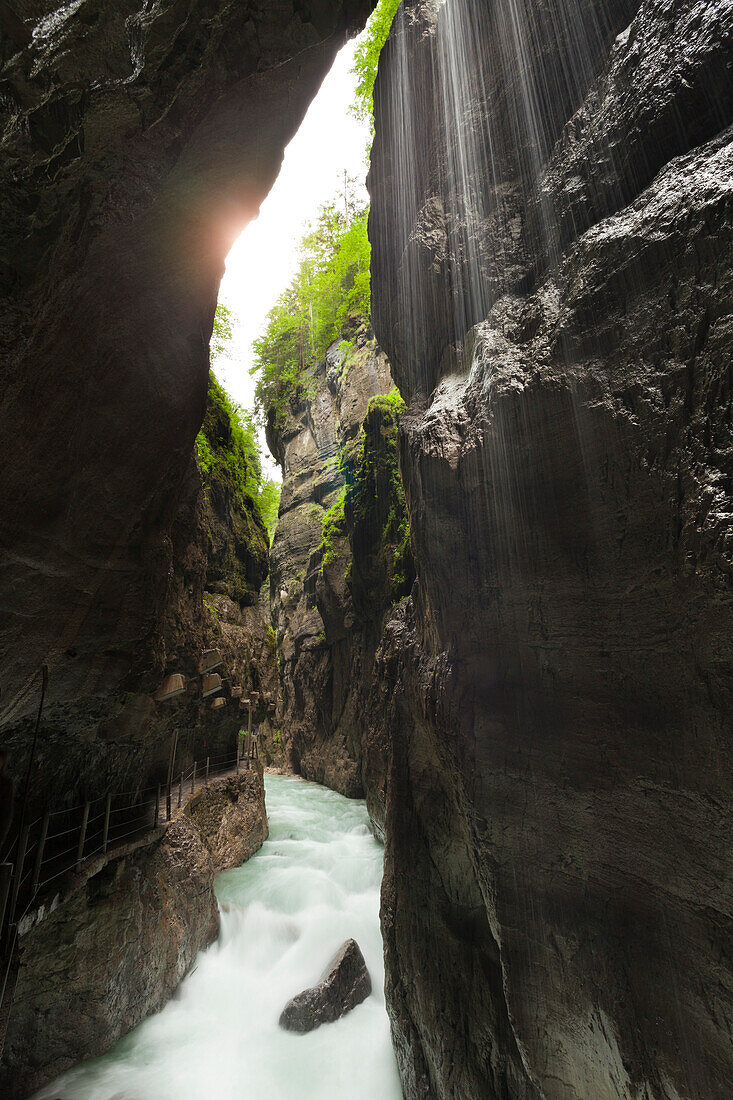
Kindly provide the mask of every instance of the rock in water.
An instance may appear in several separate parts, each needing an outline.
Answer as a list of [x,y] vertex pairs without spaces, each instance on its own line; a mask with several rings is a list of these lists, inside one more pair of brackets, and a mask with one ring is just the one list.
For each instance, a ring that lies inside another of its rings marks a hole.
[[282,1028],[303,1033],[311,1031],[323,1024],[337,1020],[360,1004],[370,995],[372,988],[371,980],[361,951],[355,940],[350,939],[345,942],[329,965],[318,985],[305,990],[290,1000],[282,1012],[279,1022]]

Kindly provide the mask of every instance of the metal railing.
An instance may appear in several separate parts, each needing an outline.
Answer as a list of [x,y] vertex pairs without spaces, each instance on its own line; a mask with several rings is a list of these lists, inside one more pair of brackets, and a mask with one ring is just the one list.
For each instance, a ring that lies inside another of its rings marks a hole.
[[258,757],[257,736],[246,736],[246,744],[238,737],[236,752],[213,758],[209,756],[195,761],[188,769],[173,773],[177,733],[172,746],[167,782],[136,790],[112,792],[74,806],[48,812],[23,826],[11,849],[15,858],[0,864],[0,944],[5,950],[0,955],[6,954],[20,923],[50,886],[65,876],[80,872],[85,862],[98,855],[107,856],[119,848],[131,844],[162,827],[197,789],[208,785],[212,779],[228,774],[238,774],[241,767],[250,768]]
[[196,761],[186,770],[173,773],[179,731],[174,731],[166,783],[133,791],[111,792],[73,807],[50,811],[28,823],[23,823],[9,854],[14,853],[14,859],[0,863],[0,1047],[2,1054],[8,1017],[13,998],[18,968],[17,947],[20,925],[48,889],[66,875],[81,871],[84,863],[99,855],[109,859],[119,850],[162,828],[197,790],[208,785],[212,779],[239,774],[241,768],[251,769],[259,757],[257,733],[238,734],[236,753]]

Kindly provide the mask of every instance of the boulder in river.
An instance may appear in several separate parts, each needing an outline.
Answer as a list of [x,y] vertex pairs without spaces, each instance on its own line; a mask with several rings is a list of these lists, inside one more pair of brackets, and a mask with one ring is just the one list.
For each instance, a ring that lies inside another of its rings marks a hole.
[[370,995],[372,988],[370,976],[361,951],[355,940],[349,939],[344,943],[327,968],[320,982],[315,986],[303,991],[289,1001],[282,1012],[279,1022],[284,1029],[305,1033],[315,1029],[324,1023],[333,1022],[343,1016],[365,1000]]

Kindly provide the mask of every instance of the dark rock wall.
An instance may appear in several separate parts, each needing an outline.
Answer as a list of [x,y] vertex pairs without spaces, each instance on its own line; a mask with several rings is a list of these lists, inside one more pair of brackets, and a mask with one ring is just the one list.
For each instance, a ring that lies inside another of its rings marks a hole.
[[[178,729],[176,771],[189,769],[194,760],[219,759],[234,755],[238,730],[247,721],[231,688],[272,690],[277,678],[267,598],[261,592],[268,573],[268,538],[255,503],[242,486],[248,472],[240,460],[236,469],[227,461],[232,429],[228,418],[212,395],[211,386],[203,431],[217,460],[206,467],[191,456],[167,537],[154,546],[140,585],[151,610],[152,630],[132,651],[129,674],[114,692],[114,681],[91,693],[59,701],[53,680],[50,705],[45,709],[31,786],[31,803],[39,809],[48,799],[55,808],[78,801],[80,791],[91,798],[116,790],[165,781],[173,730]],[[219,669],[228,706],[213,711],[211,698],[202,699],[198,690],[156,704],[153,695],[166,673],[182,672],[195,690],[199,656],[205,648],[218,648],[224,660]],[[33,725],[30,717],[2,734],[17,775],[24,775]],[[23,788],[18,782],[15,795],[19,799]],[[267,714],[263,703],[257,718]]]
[[401,425],[401,461],[418,575],[412,596],[388,625],[378,656],[381,705],[391,741],[387,789],[387,853],[383,905],[389,1010],[407,1097],[542,1097],[546,1100],[724,1100],[733,1081],[730,850],[732,665],[731,336],[733,14],[726,3],[556,1],[491,5],[449,0],[445,6],[418,3],[399,16],[380,66],[371,175],[374,325],[409,407]]
[[[282,727],[287,759],[295,771],[352,797],[362,797],[371,785],[366,776],[367,705],[376,650],[386,609],[391,605],[391,578],[377,559],[386,515],[380,515],[377,528],[364,521],[362,544],[354,555],[353,532],[357,520],[348,502],[347,481],[354,481],[357,456],[363,455],[364,423],[371,400],[393,388],[387,359],[363,327],[348,352],[338,341],[329,349],[325,361],[314,368],[309,396],[288,414],[283,427],[273,436],[272,447],[283,468],[283,485],[278,522],[271,555],[271,588],[273,615],[277,629],[281,703],[278,720]],[[386,478],[377,505],[374,482],[359,499],[375,501],[375,511],[393,504]],[[372,435],[385,442],[379,426],[384,424],[376,411]],[[336,516],[328,526],[331,533],[324,543],[324,520]],[[393,430],[391,453],[396,462],[396,434]],[[376,767],[375,784],[380,782],[382,768]]]
[[[196,507],[191,449],[205,410],[209,339],[224,258],[233,239],[255,212],[278,172],[282,154],[338,49],[369,13],[363,0],[234,4],[213,0],[140,2],[59,4],[23,0],[3,5],[0,83],[0,288],[0,374],[3,457],[0,470],[2,580],[0,584],[0,735],[18,747],[11,766],[21,775],[29,720],[37,704],[38,669],[50,664],[49,741],[72,753],[52,752],[39,779],[39,797],[60,772],[66,785],[95,784],[108,751],[87,751],[99,721],[123,722],[150,705],[137,673],[151,669],[145,650],[164,634],[176,584],[172,564],[181,508]],[[113,770],[140,769],[133,747],[123,743],[108,759]],[[196,582],[198,546],[184,554]]]
[[210,944],[218,934],[218,910],[213,887],[216,872],[241,864],[258,850],[268,835],[262,774],[250,770],[197,791],[184,811],[157,842],[109,864],[67,897],[37,914],[36,922],[20,937],[20,968],[0,1072],[0,1087],[7,1100],[20,1100],[79,1061],[104,1052],[150,1014],[161,1009],[194,962],[199,951]]

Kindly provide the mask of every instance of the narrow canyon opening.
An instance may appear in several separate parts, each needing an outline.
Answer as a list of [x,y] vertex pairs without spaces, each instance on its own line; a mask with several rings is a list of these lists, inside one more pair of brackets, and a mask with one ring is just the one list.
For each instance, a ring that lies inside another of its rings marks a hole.
[[0,417],[5,445],[0,484],[0,1093],[12,1100],[145,1100],[149,1098],[491,1100],[729,1100],[733,1077],[731,941],[732,488],[733,10],[716,0],[321,0],[148,2],[0,0]]

